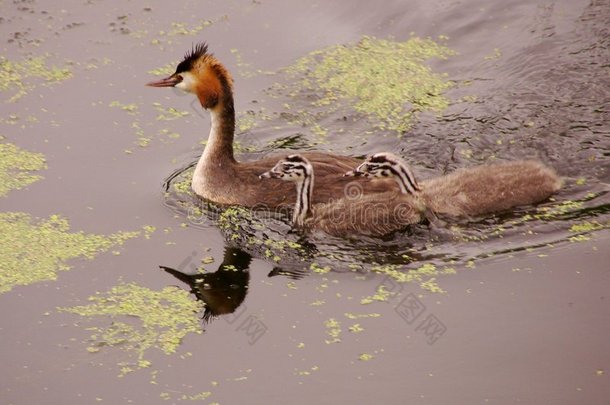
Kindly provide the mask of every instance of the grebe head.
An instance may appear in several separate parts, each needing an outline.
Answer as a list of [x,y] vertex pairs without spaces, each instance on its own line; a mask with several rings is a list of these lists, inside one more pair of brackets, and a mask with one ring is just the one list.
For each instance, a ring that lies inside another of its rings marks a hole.
[[260,175],[259,178],[276,178],[284,180],[297,182],[301,181],[307,177],[312,177],[313,169],[308,160],[301,156],[294,154],[282,159],[270,170]]
[[293,225],[299,227],[304,226],[306,218],[311,214],[311,200],[314,180],[313,175],[313,167],[307,159],[299,155],[294,154],[282,159],[270,170],[258,176],[260,178],[275,178],[287,181],[293,181],[296,185],[297,196],[293,216]]
[[413,174],[407,165],[397,156],[388,152],[381,152],[370,156],[361,164],[355,169],[346,173],[345,176],[362,176],[376,178],[394,178],[399,185],[403,193],[416,193],[420,188]]
[[387,152],[382,152],[367,157],[366,160],[355,169],[346,173],[345,176],[354,176],[375,177],[379,178],[386,177],[390,177],[393,175],[391,169],[399,164],[400,160],[398,157],[391,153]]
[[233,81],[231,76],[224,66],[210,53],[208,53],[208,47],[206,43],[200,43],[192,47],[191,51],[187,52],[183,59],[177,66],[175,73],[166,78],[160,80],[147,83],[147,86],[156,87],[174,87],[193,94],[197,95],[202,106],[207,109],[216,107],[221,97],[232,92],[232,85]]

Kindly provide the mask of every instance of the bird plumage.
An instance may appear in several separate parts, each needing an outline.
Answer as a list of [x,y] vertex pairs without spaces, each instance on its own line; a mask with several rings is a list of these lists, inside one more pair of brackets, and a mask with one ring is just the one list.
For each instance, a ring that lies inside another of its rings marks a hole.
[[562,182],[553,170],[537,161],[522,160],[511,162],[483,165],[470,168],[463,168],[444,176],[426,180],[421,182],[423,197],[428,207],[436,213],[459,217],[472,217],[491,213],[504,211],[519,206],[530,205],[543,201],[561,188]]
[[348,182],[343,196],[320,204],[312,204],[314,191],[313,186],[317,181],[317,173],[315,169],[304,155],[292,155],[282,159],[270,170],[261,174],[261,178],[274,178],[295,183],[296,192],[299,197],[295,205],[293,219],[294,226],[309,231],[317,230],[338,237],[363,235],[376,237],[383,236],[404,228],[411,224],[420,222],[424,218],[425,206],[417,196],[393,191],[366,194],[353,177],[341,177]]
[[543,201],[561,188],[561,180],[552,169],[537,161],[527,160],[481,165],[469,168],[462,168],[443,176],[416,182],[407,164],[393,153],[384,152],[370,156],[348,175],[364,175],[370,177],[392,177],[400,186],[401,190],[419,195],[429,210],[435,213],[456,217],[472,217],[506,210],[518,206],[534,204]]
[[[233,145],[235,126],[235,116],[233,94],[233,80],[227,69],[209,52],[206,44],[202,43],[193,47],[178,65],[175,73],[164,79],[149,83],[153,87],[176,87],[196,95],[202,107],[211,113],[211,128],[207,144],[196,166],[192,181],[192,189],[199,196],[219,204],[250,206],[264,206],[271,209],[294,204],[296,197],[294,187],[275,179],[259,179],[258,175],[264,171],[271,169],[278,160],[288,154],[266,158],[251,162],[239,162],[234,158]],[[342,178],[342,174],[359,163],[356,158],[318,152],[304,153],[311,162],[316,172],[316,184],[313,198],[315,203],[324,202],[342,197],[345,185],[351,181]],[[352,181],[357,181],[367,193],[374,193],[395,190],[397,186],[392,182],[360,178]]]

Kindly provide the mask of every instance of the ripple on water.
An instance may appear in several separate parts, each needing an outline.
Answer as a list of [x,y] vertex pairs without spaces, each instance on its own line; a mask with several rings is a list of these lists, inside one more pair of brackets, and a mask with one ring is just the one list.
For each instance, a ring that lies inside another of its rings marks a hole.
[[610,227],[610,195],[606,189],[580,191],[577,199],[563,199],[560,195],[534,207],[524,207],[484,218],[448,222],[445,229],[422,224],[414,225],[402,232],[378,240],[364,237],[340,239],[317,233],[306,236],[292,230],[290,224],[290,212],[276,213],[253,211],[239,207],[224,208],[200,200],[189,191],[192,167],[174,175],[167,184],[166,202],[169,207],[186,216],[192,226],[207,228],[216,226],[225,237],[228,245],[237,247],[256,257],[268,260],[280,271],[293,275],[301,275],[321,269],[328,268],[338,272],[373,273],[385,274],[399,281],[418,282],[424,289],[439,292],[442,288],[432,280],[439,275],[452,273],[455,266],[472,266],[475,260],[544,248],[563,242],[578,242],[589,239],[591,232]]

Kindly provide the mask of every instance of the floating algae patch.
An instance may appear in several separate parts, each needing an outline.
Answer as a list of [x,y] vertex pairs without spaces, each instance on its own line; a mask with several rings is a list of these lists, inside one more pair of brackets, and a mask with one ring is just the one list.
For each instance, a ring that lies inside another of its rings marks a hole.
[[[172,393],[168,392],[164,392],[160,394],[161,399],[165,401],[174,401],[171,403],[176,403],[175,401],[188,401],[186,400],[195,401],[202,401],[208,399],[212,395],[212,391],[204,391],[199,393],[193,394],[184,394],[178,391],[173,390]],[[214,402],[209,404],[214,405],[214,404],[218,405],[218,403]]]
[[389,277],[395,281],[401,283],[418,283],[422,289],[435,293],[442,293],[445,291],[437,284],[435,276],[450,274],[455,274],[455,269],[449,267],[445,267],[440,270],[432,263],[425,263],[417,268],[409,269],[403,269],[398,265],[394,264],[378,265],[373,267],[372,271]]
[[188,169],[183,171],[173,179],[171,186],[171,190],[179,194],[190,195],[194,194],[191,188],[192,177],[194,172],[194,167]]
[[194,37],[200,35],[201,32],[214,24],[221,21],[225,21],[229,18],[225,14],[215,19],[201,19],[192,23],[182,22],[171,22],[170,26],[166,29],[155,32],[148,32],[148,30],[141,30],[130,32],[130,35],[136,38],[141,38],[149,36],[153,36],[150,42],[153,45],[157,45],[163,48],[166,46],[172,46],[176,41],[175,37]]
[[610,222],[606,224],[602,224],[596,221],[585,221],[572,225],[569,230],[572,232],[581,233],[590,232],[603,229],[609,227],[610,227]]
[[598,230],[610,228],[610,221],[604,224],[602,224],[596,221],[583,221],[585,222],[576,223],[570,227],[569,231],[577,234],[568,238],[572,242],[582,242],[590,240],[591,238],[588,234]]
[[91,260],[98,254],[123,243],[127,240],[138,236],[141,232],[120,232],[108,236],[91,234],[85,234],[81,232],[71,233],[68,221],[60,216],[54,215],[45,220],[35,221],[26,213],[0,212],[0,294],[9,291],[15,286],[30,284],[36,282],[56,279],[59,271],[67,270],[71,267],[65,263],[68,259],[83,257]]
[[[135,144],[141,148],[145,148],[153,141],[153,137],[149,135],[154,124],[141,119],[140,105],[133,103],[124,103],[114,100],[107,105],[112,108],[116,108],[122,110],[127,114],[134,117],[130,125],[130,128],[136,136]],[[156,120],[161,121],[169,121],[178,119],[190,115],[188,111],[180,111],[172,107],[164,108],[159,102],[153,102],[152,105],[157,112]],[[167,143],[180,137],[178,133],[166,128],[156,130],[157,138],[163,142]],[[129,154],[134,152],[130,149],[124,151]]]
[[367,361],[372,360],[375,356],[372,354],[367,353],[363,353],[357,358],[362,361]]
[[163,66],[148,71],[149,74],[152,74],[156,76],[168,76],[174,73],[176,69],[176,65],[174,62],[170,62]]
[[9,191],[14,190],[21,189],[41,179],[43,177],[31,172],[46,169],[44,154],[31,152],[22,149],[15,145],[8,143],[0,143],[0,197],[7,195]]
[[109,317],[113,321],[107,326],[98,326],[90,328],[94,333],[91,337],[92,344],[87,350],[92,353],[100,351],[103,346],[119,346],[125,351],[136,356],[135,360],[118,363],[123,375],[141,368],[149,367],[152,363],[144,358],[147,350],[155,348],[169,355],[176,352],[184,337],[189,333],[202,333],[198,314],[203,308],[204,304],[190,298],[188,292],[174,287],[167,287],[157,291],[131,283],[122,283],[103,293],[99,293],[89,298],[90,304],[81,306],[58,308],[60,311],[72,313],[88,318],[99,317]]
[[37,86],[35,84],[36,79],[42,80],[47,84],[56,83],[67,79],[71,77],[72,73],[69,69],[52,66],[47,65],[46,60],[47,56],[38,56],[25,59],[20,62],[11,61],[4,57],[0,57],[0,92],[5,92],[10,91],[14,93],[8,101],[12,102],[22,97]]
[[131,115],[137,115],[139,111],[138,110],[138,105],[134,103],[126,104],[115,100],[109,103],[109,107],[118,108],[126,112]]
[[[215,225],[221,232],[223,236],[231,245],[238,246],[254,256],[267,259],[276,263],[288,263],[305,269],[309,266],[304,263],[309,256],[311,247],[306,243],[304,245],[300,235],[296,233],[287,236],[285,232],[275,231],[275,225],[285,226],[283,212],[274,212],[254,207],[253,209],[236,206],[224,207],[198,198],[191,189],[192,168],[187,168],[174,174],[166,184],[166,197],[177,211],[187,216],[189,224],[196,225]],[[317,270],[323,273],[327,269],[321,268]]]
[[340,322],[333,318],[331,318],[323,322],[326,328],[326,332],[328,336],[329,335],[331,339],[326,339],[324,343],[328,344],[336,343],[341,342],[340,334],[341,336],[341,326]]
[[[131,122],[130,128],[135,131],[134,132],[137,138],[136,143],[139,147],[144,148],[148,146],[151,140],[151,138],[145,135],[144,129],[141,126],[139,118],[138,118],[140,114],[139,107],[136,103],[123,103],[119,101],[115,100],[109,103],[108,106],[112,108],[117,108],[123,111],[129,115],[137,117]],[[124,151],[127,153],[132,153],[132,151],[128,149]]]
[[[601,220],[601,223],[595,220],[589,220],[593,217],[607,213],[609,206],[604,198],[605,192],[590,192],[580,198],[573,200],[567,200],[537,207],[535,213],[528,213],[508,222],[506,226],[515,227],[529,223],[562,222],[565,229],[570,233],[575,233],[581,234],[589,233],[610,227],[610,222]],[[565,224],[572,224],[569,228],[565,228]]]
[[395,294],[385,289],[387,288],[383,285],[379,285],[375,294],[371,296],[363,297],[360,302],[362,305],[370,304],[374,302],[386,302]]
[[216,22],[215,20],[201,20],[194,24],[189,24],[181,22],[172,22],[170,28],[166,31],[159,31],[159,35],[171,37],[176,36],[193,36],[198,35],[201,31],[210,26]]
[[304,57],[288,69],[287,73],[304,78],[298,82],[292,94],[314,91],[318,96],[314,104],[331,110],[341,108],[341,104],[352,105],[356,111],[365,115],[379,128],[403,133],[410,128],[414,116],[421,111],[441,111],[448,106],[449,100],[441,94],[454,85],[444,74],[435,73],[424,63],[431,58],[446,58],[456,53],[452,50],[432,40],[414,37],[404,42],[378,39],[365,36],[356,44],[344,46],[335,46],[314,52]]
[[156,120],[173,120],[181,118],[191,114],[187,111],[180,111],[172,107],[165,108],[159,103],[156,102],[152,104],[158,113]]

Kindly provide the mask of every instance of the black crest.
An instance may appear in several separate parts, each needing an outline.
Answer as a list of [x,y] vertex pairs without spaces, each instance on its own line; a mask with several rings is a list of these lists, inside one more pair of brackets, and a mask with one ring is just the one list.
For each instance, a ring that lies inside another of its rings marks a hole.
[[293,154],[295,155],[290,155],[285,158],[286,163],[287,162],[296,163],[307,163],[306,159],[303,157],[297,154]]
[[175,74],[190,71],[193,67],[194,63],[201,57],[207,54],[208,47],[205,41],[197,44],[192,47],[191,51],[186,53],[184,58],[178,65]]
[[393,163],[386,155],[382,154],[374,154],[376,155],[372,155],[368,160],[369,162],[374,163],[385,163],[390,162],[388,163]]

